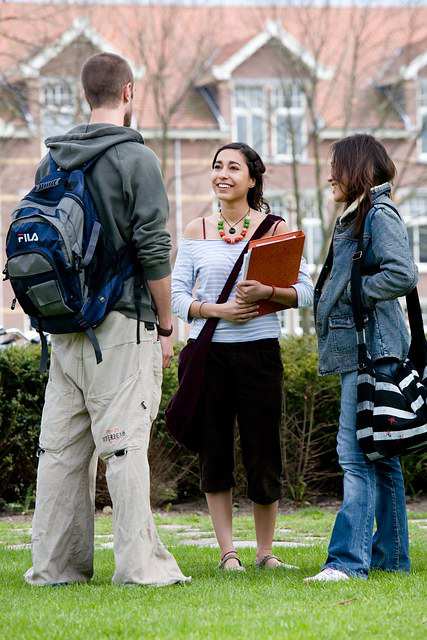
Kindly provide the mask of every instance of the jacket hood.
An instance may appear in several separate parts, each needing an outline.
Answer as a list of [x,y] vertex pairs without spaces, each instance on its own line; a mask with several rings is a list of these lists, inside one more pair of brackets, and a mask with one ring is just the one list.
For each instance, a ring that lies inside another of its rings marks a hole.
[[55,161],[60,167],[67,170],[71,170],[80,166],[95,156],[104,152],[111,146],[127,141],[133,141],[144,145],[144,141],[140,133],[133,129],[127,127],[108,124],[87,124],[77,126],[64,135],[47,138],[45,142]]
[[[390,197],[391,189],[391,185],[389,182],[385,182],[370,189],[372,204],[381,196],[385,195]],[[350,204],[341,215],[339,218],[339,223],[341,224],[343,220],[356,211],[358,207],[364,196],[363,195]]]

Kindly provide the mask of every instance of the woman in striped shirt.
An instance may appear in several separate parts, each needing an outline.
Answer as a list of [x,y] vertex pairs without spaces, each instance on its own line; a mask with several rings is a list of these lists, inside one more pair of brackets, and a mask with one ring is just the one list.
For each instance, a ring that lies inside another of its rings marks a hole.
[[[215,303],[243,247],[269,212],[269,207],[263,198],[263,177],[265,167],[257,152],[242,143],[232,143],[221,148],[216,152],[212,165],[211,181],[213,190],[220,203],[220,214],[193,220],[187,227],[178,251],[172,282],[172,301],[174,313],[191,324],[190,341],[197,338],[207,318],[220,318],[210,348],[205,372],[200,453],[201,487],[205,493],[221,553],[220,567],[226,570],[243,570],[242,566],[234,547],[232,535],[232,488],[234,484],[234,425],[237,419],[243,461],[248,479],[248,496],[253,502],[257,544],[256,565],[262,568],[288,567],[272,554],[272,544],[281,485],[282,464],[280,446],[280,431],[283,372],[279,342],[280,324],[277,314],[259,316],[257,301],[268,298],[289,307],[303,307],[312,304],[313,286],[306,264],[302,261],[297,283],[290,288],[276,288],[254,281],[237,281],[226,304]],[[287,229],[284,221],[277,217],[268,235],[284,233]]]

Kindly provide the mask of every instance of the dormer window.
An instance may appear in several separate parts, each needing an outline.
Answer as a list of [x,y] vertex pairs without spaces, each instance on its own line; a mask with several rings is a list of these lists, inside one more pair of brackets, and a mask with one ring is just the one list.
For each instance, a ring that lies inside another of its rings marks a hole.
[[63,79],[49,78],[45,78],[42,87],[42,103],[45,108],[52,109],[61,109],[74,111],[75,95],[74,87],[72,81],[68,81]]
[[65,133],[75,124],[77,103],[76,100],[76,80],[51,77],[43,77],[40,91],[41,95],[41,122],[42,134],[44,138]]
[[305,114],[305,97],[300,83],[293,80],[279,81],[275,79],[267,79],[260,84],[242,81],[235,84],[233,99],[233,111],[234,131],[233,138],[240,142],[245,142],[254,148],[266,159],[270,158],[274,161],[290,162],[303,159],[306,145]]
[[48,77],[41,78],[40,95],[40,102],[41,104],[40,119],[43,138],[63,134],[79,122],[86,119],[90,115],[90,110],[86,100],[81,99],[78,88],[78,79],[73,77],[66,78]]
[[304,124],[305,98],[300,86],[295,81],[290,81],[273,88],[272,93],[273,143],[273,155],[278,158],[291,162],[293,158],[299,159],[302,157],[304,149]]
[[263,86],[253,85],[251,86],[237,86],[234,93],[235,120],[237,140],[245,143],[252,147],[262,156],[265,152],[267,114],[266,109],[266,98]]

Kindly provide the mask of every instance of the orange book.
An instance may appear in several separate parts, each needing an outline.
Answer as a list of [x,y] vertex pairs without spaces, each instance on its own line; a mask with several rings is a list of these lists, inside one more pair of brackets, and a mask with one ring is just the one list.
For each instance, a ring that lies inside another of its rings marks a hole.
[[[294,231],[249,242],[249,249],[245,257],[243,268],[243,280],[255,280],[264,284],[282,288],[289,287],[297,282],[304,244],[305,236],[303,231]],[[259,312],[263,315],[282,310],[288,307],[275,302],[263,300],[259,302],[260,307]]]

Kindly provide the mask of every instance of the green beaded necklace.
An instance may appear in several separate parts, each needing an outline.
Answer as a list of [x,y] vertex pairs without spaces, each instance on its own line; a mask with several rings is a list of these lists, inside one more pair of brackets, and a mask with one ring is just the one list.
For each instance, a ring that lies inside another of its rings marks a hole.
[[[220,236],[226,243],[232,244],[237,243],[244,239],[247,234],[250,224],[250,207],[243,218],[242,218],[234,225],[230,225],[230,224],[224,217],[221,212],[217,224],[217,229]],[[236,232],[235,226],[240,223],[243,219],[243,224],[242,229],[240,233],[234,237],[232,237]],[[224,222],[228,223],[229,229],[229,233],[232,235],[227,237],[224,228]]]

